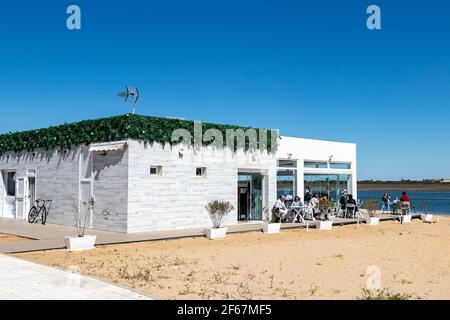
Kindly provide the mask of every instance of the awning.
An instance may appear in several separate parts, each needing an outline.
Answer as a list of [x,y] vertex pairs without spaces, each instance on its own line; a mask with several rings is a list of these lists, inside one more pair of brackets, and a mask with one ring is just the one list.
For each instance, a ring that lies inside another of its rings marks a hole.
[[120,141],[118,142],[113,142],[103,143],[91,144],[90,148],[89,149],[90,152],[103,152],[108,151],[123,150],[127,144],[127,142],[125,141]]

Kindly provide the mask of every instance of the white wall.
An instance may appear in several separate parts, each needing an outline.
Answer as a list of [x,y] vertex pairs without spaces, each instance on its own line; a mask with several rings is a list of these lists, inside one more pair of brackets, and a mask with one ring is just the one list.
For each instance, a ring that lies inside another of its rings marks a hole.
[[[239,152],[234,154],[228,149],[215,150],[211,147],[203,148],[197,152],[184,146],[164,147],[157,143],[145,146],[140,141],[129,141],[129,186],[128,229],[128,233],[149,231],[209,227],[211,222],[205,207],[210,200],[223,200],[232,202],[235,209],[228,217],[225,224],[237,224],[237,178],[239,169],[265,169],[268,174],[268,194],[265,198],[263,206],[268,206],[275,201],[276,188],[275,171],[276,161],[274,155],[261,154],[254,158],[252,153]],[[150,165],[162,166],[162,176],[149,176]],[[195,172],[196,167],[207,167],[206,177],[196,177]],[[183,159],[179,158],[179,152],[183,153]]]
[[[80,148],[76,148],[66,151],[54,151],[36,150],[35,152],[7,153],[0,156],[0,170],[16,170],[16,180],[21,177],[26,178],[27,169],[36,169],[36,199],[52,199],[53,201],[47,221],[49,223],[68,225],[74,225],[72,205],[78,200],[78,190],[79,180],[78,176],[79,170],[79,160]],[[26,217],[29,212],[25,212]],[[16,214],[20,217],[20,212]]]
[[[16,178],[25,177],[28,169],[36,169],[36,199],[52,199],[52,205],[47,219],[47,223],[73,226],[75,222],[74,211],[79,202],[80,162],[80,153],[86,153],[86,148],[76,147],[71,150],[63,151],[53,150],[49,151],[39,150],[32,152],[22,152],[17,154],[12,152],[6,153],[0,157],[0,170],[16,170]],[[126,232],[127,195],[128,153],[124,152],[113,152],[105,156],[94,156],[93,170],[94,168],[93,189],[96,200],[95,209],[98,214],[105,210],[110,214],[106,218],[99,214],[97,219],[93,219],[94,227],[100,229]],[[3,203],[4,187],[0,182],[0,211]],[[29,212],[25,212],[26,217]]]
[[[109,213],[108,220],[95,219],[94,224],[96,228],[130,233],[163,230],[209,227],[211,222],[205,207],[208,202],[214,200],[224,200],[232,202],[235,209],[228,217],[225,224],[235,224],[237,220],[237,177],[239,171],[260,171],[267,176],[267,184],[264,188],[263,207],[271,207],[276,199],[276,176],[277,158],[286,159],[291,155],[292,159],[297,159],[299,164],[298,176],[299,192],[303,192],[303,160],[328,161],[330,154],[335,162],[352,162],[352,169],[347,172],[353,175],[353,194],[356,194],[356,144],[286,137],[282,137],[277,154],[233,152],[228,149],[215,149],[211,147],[205,147],[197,151],[185,146],[165,147],[157,143],[145,146],[141,141],[129,140],[126,151],[110,152],[105,156],[93,155],[93,190],[96,201],[96,210],[100,212],[105,210]],[[73,225],[73,206],[79,195],[80,163],[80,153],[87,151],[78,147],[67,152],[39,150],[35,152],[9,153],[0,156],[0,170],[17,170],[17,177],[26,177],[26,169],[36,169],[36,198],[53,199],[52,209],[48,218],[49,223]],[[162,166],[162,176],[150,176],[151,165]],[[196,177],[195,172],[196,167],[207,167],[206,177]],[[325,173],[343,173],[342,170],[329,170]],[[0,182],[0,195],[4,192]],[[179,153],[183,153],[183,158],[179,158]]]
[[[290,154],[292,158],[298,160],[298,174],[297,178],[298,182],[299,194],[303,194],[304,190],[304,173],[321,173],[325,174],[344,173],[352,175],[352,194],[357,198],[357,159],[356,144],[352,143],[348,143],[328,141],[288,137],[282,136],[280,142],[277,152],[277,158],[282,159],[288,159]],[[315,169],[303,169],[303,165],[304,161],[323,161],[328,162],[329,158],[332,154],[333,157],[332,162],[348,162],[352,164],[351,170]]]
[[104,155],[98,152],[93,152],[92,158],[93,162],[93,194],[96,200],[95,207],[95,211],[93,215],[93,227],[96,229],[123,232],[127,232],[128,196],[128,150],[109,151]]

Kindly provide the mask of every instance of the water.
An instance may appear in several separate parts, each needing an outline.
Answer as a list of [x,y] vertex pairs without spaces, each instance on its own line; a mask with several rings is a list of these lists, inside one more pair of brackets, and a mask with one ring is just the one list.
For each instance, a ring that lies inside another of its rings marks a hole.
[[[418,213],[423,212],[422,203],[427,202],[428,206],[428,210],[430,213],[450,215],[450,191],[406,191],[411,198],[411,202],[412,206],[416,205],[416,212]],[[380,207],[381,205],[381,198],[385,192],[389,194],[392,200],[395,200],[396,198],[400,199],[401,195],[401,191],[395,190],[358,190],[358,198],[362,201],[372,199],[376,199],[380,201]]]

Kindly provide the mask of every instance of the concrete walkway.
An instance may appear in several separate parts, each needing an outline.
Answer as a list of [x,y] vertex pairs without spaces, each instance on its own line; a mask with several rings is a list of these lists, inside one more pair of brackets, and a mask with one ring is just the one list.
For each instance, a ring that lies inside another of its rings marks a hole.
[[[76,236],[76,228],[67,226],[53,225],[29,224],[28,222],[4,218],[0,218],[0,233],[18,236],[30,239],[25,241],[12,242],[0,244],[0,253],[4,253],[9,254],[38,251],[60,249],[65,249],[64,236]],[[189,237],[201,237],[205,236],[205,228],[199,228],[195,229],[186,229],[130,234],[92,230],[87,230],[86,234],[93,235],[97,235],[96,245],[107,245],[160,240],[165,240]],[[262,230],[262,223],[254,222],[234,225],[228,227],[228,233],[238,233],[260,231]],[[333,225],[337,226],[350,224],[363,223],[365,219],[350,219],[334,218]],[[285,223],[280,226],[283,229],[306,228],[306,224],[298,223]],[[398,216],[385,215],[380,217],[380,221],[391,220],[397,220]],[[310,228],[314,228],[314,222],[308,222]],[[413,215],[413,218],[420,218],[420,215]]]
[[79,271],[74,267],[71,272],[64,271],[11,257],[0,255],[0,300],[104,300],[146,300],[151,298],[124,288],[91,278],[73,272]]

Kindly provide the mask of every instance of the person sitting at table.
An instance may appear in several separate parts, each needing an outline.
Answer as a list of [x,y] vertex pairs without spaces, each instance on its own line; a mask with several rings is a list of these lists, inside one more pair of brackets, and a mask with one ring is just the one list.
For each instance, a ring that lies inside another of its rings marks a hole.
[[333,192],[332,191],[328,191],[327,194],[327,199],[328,201],[332,201],[333,199]]
[[293,201],[292,203],[292,207],[294,207],[298,208],[302,206],[303,205],[300,197],[298,196],[296,196]]
[[319,200],[317,194],[313,194],[310,202],[310,206],[312,207],[313,213],[314,214],[318,212],[319,204]]
[[411,200],[409,196],[406,192],[402,192],[402,197],[400,198],[400,202],[411,202]]
[[355,200],[351,194],[349,196],[348,194],[347,206],[350,205],[348,204],[354,205],[354,213],[358,212],[359,210],[357,205],[357,201]]
[[384,193],[383,198],[382,196],[382,201],[383,205],[382,210],[387,209],[385,210],[389,211],[391,202],[391,199],[388,193]]
[[307,187],[306,190],[304,198],[304,202],[307,204],[309,204],[310,200],[311,202],[312,196],[312,195],[310,191],[309,187]]
[[340,204],[340,208],[343,210],[347,209],[346,208],[347,202],[349,197],[347,192],[348,191],[344,190],[343,194],[339,201]]
[[284,196],[280,196],[280,198],[276,201],[275,206],[275,207],[277,211],[277,220],[281,221],[285,220],[286,217],[288,213],[288,211],[285,204],[285,198]]
[[411,204],[410,206],[411,199],[407,193],[406,192],[402,192],[402,196],[400,199],[400,203],[401,213],[404,214],[409,214],[410,208]]
[[300,221],[302,219],[300,215],[301,215],[302,209],[303,204],[300,197],[298,196],[296,196],[293,200],[292,204],[291,205],[291,209],[294,215],[294,219],[293,222],[295,223],[297,220],[298,217]]

